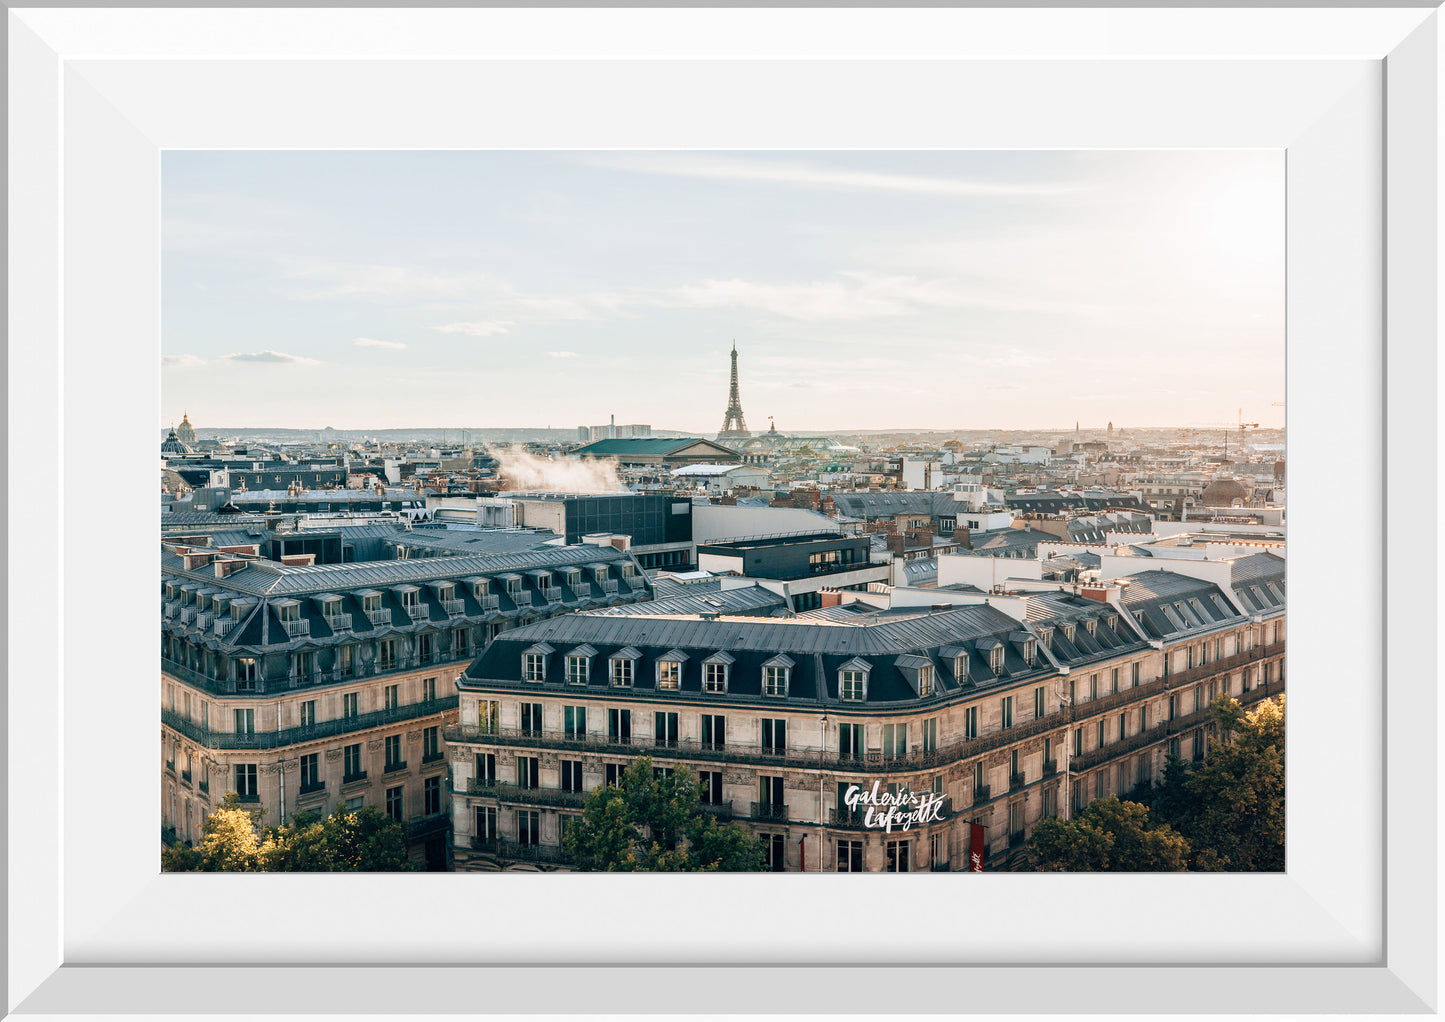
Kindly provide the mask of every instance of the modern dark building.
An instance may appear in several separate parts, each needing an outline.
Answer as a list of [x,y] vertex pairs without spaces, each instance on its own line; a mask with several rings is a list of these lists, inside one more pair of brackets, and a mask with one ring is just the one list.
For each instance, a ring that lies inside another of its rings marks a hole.
[[758,537],[698,545],[698,568],[718,574],[732,574],[763,580],[788,601],[788,606],[796,612],[821,607],[824,590],[863,590],[873,583],[887,583],[890,577],[890,564],[871,562],[871,539],[867,536],[849,536],[826,533],[805,533],[796,535]]

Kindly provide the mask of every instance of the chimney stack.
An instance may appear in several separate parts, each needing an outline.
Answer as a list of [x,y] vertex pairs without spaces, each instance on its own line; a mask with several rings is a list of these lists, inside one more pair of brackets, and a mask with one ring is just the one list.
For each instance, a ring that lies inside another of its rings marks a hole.
[[895,556],[903,556],[905,552],[905,538],[902,534],[896,533],[889,533],[887,537],[887,549]]
[[953,530],[953,539],[961,548],[971,550],[971,529],[967,527],[958,527]]

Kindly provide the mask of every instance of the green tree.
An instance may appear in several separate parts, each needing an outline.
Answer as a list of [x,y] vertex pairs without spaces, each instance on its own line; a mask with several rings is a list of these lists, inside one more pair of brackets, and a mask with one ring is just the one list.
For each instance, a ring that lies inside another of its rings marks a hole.
[[1283,871],[1285,864],[1285,697],[1263,701],[1248,712],[1233,698],[1223,697],[1215,702],[1213,709],[1223,740],[1213,745],[1204,763],[1192,767],[1173,759],[1152,794],[1151,805],[1155,816],[1181,831],[1195,850],[1194,870]]
[[588,797],[581,816],[563,835],[563,847],[581,871],[712,871],[741,872],[762,871],[765,867],[764,846],[742,826],[723,824],[701,807],[698,784],[688,772],[680,770],[661,776],[655,774],[650,757],[642,757],[624,772],[617,785],[598,787]]
[[408,861],[405,826],[370,807],[355,811],[341,807],[327,817],[300,812],[280,828],[261,827],[257,814],[244,810],[233,792],[228,794],[221,806],[206,819],[201,842],[193,849],[176,842],[162,852],[162,869],[167,872],[220,871],[271,872],[371,872],[408,871],[418,868]]
[[1051,818],[1041,821],[1035,828],[1027,848],[1030,861],[1037,871],[1082,871],[1153,872],[1185,871],[1189,852],[1188,842],[1169,825],[1151,824],[1149,808],[1110,796],[1092,801],[1070,821]]

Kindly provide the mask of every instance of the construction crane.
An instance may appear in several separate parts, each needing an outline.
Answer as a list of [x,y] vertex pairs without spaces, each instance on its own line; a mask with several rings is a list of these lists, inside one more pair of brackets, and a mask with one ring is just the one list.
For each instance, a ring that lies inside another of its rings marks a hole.
[[1246,430],[1260,427],[1259,423],[1255,422],[1247,423],[1243,421],[1242,407],[1238,412],[1238,418],[1236,423],[1221,423],[1207,424],[1206,428],[1210,427],[1227,429],[1224,435],[1224,455],[1228,456],[1228,429],[1237,428],[1240,435],[1240,446],[1243,446]]

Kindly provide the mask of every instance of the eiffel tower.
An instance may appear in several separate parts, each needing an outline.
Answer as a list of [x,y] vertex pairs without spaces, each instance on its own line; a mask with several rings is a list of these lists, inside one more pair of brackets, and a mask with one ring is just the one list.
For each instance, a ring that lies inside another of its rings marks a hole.
[[718,440],[733,439],[745,439],[751,437],[751,433],[746,427],[740,402],[738,382],[737,352],[734,340],[731,356],[731,373],[729,402],[722,427],[717,436]]

